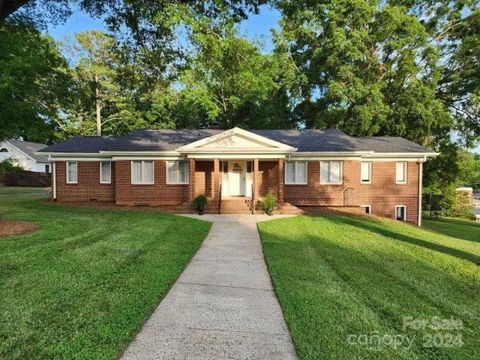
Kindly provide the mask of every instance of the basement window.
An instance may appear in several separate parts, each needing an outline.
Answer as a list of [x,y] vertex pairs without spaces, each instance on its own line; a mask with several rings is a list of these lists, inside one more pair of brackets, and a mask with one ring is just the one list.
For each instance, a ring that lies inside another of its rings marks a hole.
[[395,208],[395,216],[396,220],[402,221],[406,221],[407,219],[406,206],[404,205],[396,205]]
[[372,214],[371,207],[371,205],[360,205],[360,207],[364,210],[365,214],[370,215]]

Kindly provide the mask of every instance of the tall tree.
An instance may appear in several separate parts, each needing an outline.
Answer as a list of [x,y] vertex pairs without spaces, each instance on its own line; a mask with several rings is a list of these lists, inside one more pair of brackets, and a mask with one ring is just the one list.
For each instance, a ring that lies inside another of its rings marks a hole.
[[179,77],[179,116],[177,127],[202,127],[217,126],[223,128],[238,126],[249,128],[288,128],[296,125],[290,121],[289,99],[286,92],[289,72],[288,65],[292,64],[283,58],[281,53],[269,54],[262,54],[259,48],[246,39],[239,36],[233,23],[221,28],[213,28],[209,26],[195,27],[192,33],[192,42],[195,49],[194,55],[187,61],[187,65]]
[[135,124],[135,110],[127,88],[121,87],[121,64],[119,52],[115,48],[115,39],[111,36],[99,31],[87,31],[76,34],[74,43],[65,44],[65,49],[69,50],[75,64],[72,70],[72,76],[74,83],[72,91],[75,100],[65,110],[63,129],[66,133],[81,134],[92,134],[101,135],[103,131],[107,134],[115,134],[127,132],[133,128],[129,125]]
[[440,151],[442,155],[430,162],[426,169],[426,183],[437,180],[443,188],[455,181],[455,171],[444,171],[449,167],[456,166],[459,146],[451,141],[456,139],[465,144],[472,144],[480,135],[478,98],[479,44],[480,40],[478,0],[449,1],[415,0],[408,1],[352,0],[317,1],[303,0],[296,1],[278,0],[277,4],[283,15],[281,22],[282,28],[279,44],[288,48],[298,68],[297,81],[291,92],[299,94],[299,101],[293,115],[303,121],[306,127],[338,127],[353,135],[381,135],[402,136]]
[[52,141],[59,112],[70,100],[69,90],[71,85],[67,64],[53,40],[48,36],[39,33],[34,26],[27,22],[17,18],[0,26],[0,139],[7,137],[22,137],[26,140],[41,141]]

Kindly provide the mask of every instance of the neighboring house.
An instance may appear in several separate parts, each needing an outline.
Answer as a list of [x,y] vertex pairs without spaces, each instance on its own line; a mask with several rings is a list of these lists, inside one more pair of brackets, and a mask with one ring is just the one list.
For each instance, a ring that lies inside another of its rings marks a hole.
[[255,211],[250,207],[272,191],[277,196],[279,208],[297,206],[362,207],[365,212],[421,224],[420,206],[422,182],[422,164],[435,152],[402,138],[394,137],[351,137],[338,130],[245,130],[234,128],[229,130],[139,130],[129,135],[117,137],[75,137],[39,151],[51,156],[54,168],[53,179],[53,197],[59,201],[107,201],[122,205],[182,206],[189,209],[196,195],[205,194],[209,199],[209,212],[233,212]]
[[0,162],[9,159],[15,164],[21,167],[25,170],[37,172],[51,172],[51,165],[47,155],[43,154],[37,154],[38,151],[47,147],[47,145],[38,143],[31,142],[12,139],[8,139],[0,142]]

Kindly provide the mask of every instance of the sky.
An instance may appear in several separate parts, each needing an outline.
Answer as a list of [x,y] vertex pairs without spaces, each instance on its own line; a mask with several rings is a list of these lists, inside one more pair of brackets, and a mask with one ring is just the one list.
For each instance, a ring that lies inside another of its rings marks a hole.
[[[279,29],[278,22],[280,18],[280,13],[275,9],[269,6],[264,5],[260,7],[260,14],[251,16],[240,24],[240,34],[247,37],[250,40],[262,40],[265,46],[265,51],[271,51],[273,47],[270,29]],[[47,31],[55,40],[62,41],[78,32],[89,30],[98,30],[107,31],[106,27],[102,20],[92,18],[84,12],[77,10],[67,20],[64,24],[56,25],[50,25]]]

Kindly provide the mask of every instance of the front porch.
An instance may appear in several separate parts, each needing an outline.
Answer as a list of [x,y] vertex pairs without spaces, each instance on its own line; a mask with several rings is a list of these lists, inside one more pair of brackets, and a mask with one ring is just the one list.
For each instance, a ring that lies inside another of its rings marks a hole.
[[284,203],[284,159],[218,159],[196,159],[190,158],[189,163],[189,205],[195,197],[202,194],[207,196],[208,200],[207,213],[255,213],[259,208],[259,202],[270,192],[277,196],[277,206],[282,207]]

